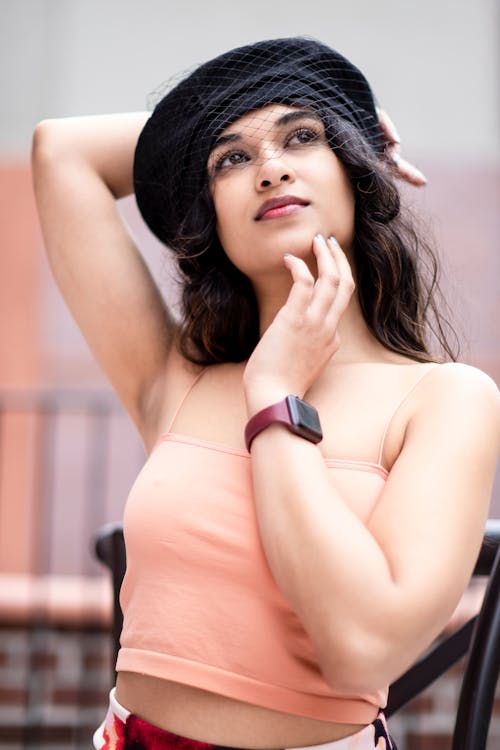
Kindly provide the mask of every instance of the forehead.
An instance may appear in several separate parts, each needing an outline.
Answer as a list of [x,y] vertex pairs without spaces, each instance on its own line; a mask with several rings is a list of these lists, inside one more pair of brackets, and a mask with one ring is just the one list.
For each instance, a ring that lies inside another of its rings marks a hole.
[[[255,135],[266,132],[279,124],[280,119],[288,114],[298,112],[306,112],[308,108],[300,106],[294,106],[276,103],[272,103],[258,109],[248,112],[237,119],[223,130],[220,135],[244,134]],[[318,116],[310,109],[310,115],[316,119]]]

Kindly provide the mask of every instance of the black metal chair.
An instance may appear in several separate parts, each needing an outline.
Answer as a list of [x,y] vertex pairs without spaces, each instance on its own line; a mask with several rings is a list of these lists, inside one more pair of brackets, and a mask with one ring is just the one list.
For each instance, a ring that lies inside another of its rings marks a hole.
[[[500,667],[500,519],[487,521],[483,543],[473,576],[490,576],[480,612],[457,631],[433,645],[425,655],[403,675],[391,685],[385,714],[389,717],[419,694],[467,653],[467,658],[459,697],[451,750],[485,750]],[[126,566],[126,556],[122,525],[117,523],[104,526],[97,533],[95,540],[96,557],[112,572],[114,603],[113,639],[115,658],[118,652],[123,618],[119,602],[119,592]]]
[[[110,523],[99,528],[94,539],[94,548],[97,559],[109,569],[112,577],[113,599],[113,625],[112,629],[113,645],[113,665],[116,664],[116,659],[120,646],[120,638],[123,622],[123,616],[119,599],[121,585],[126,569],[126,554],[122,523]],[[113,668],[113,677],[115,677],[114,666]]]

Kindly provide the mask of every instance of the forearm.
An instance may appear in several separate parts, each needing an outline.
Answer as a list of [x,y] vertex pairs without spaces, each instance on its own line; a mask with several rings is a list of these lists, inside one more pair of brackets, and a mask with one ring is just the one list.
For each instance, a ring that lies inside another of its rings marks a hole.
[[[310,635],[327,681],[343,690],[367,689],[396,679],[439,633],[451,616],[471,576],[483,536],[498,451],[498,391],[495,384],[482,373],[462,365],[440,366],[414,401],[414,410],[405,426],[402,446],[366,526],[351,510],[330,481],[320,449],[275,424],[263,431],[251,445],[257,514],[263,543],[273,574]],[[268,400],[262,389],[246,390],[250,415]],[[267,404],[281,395],[274,391]]]
[[42,121],[35,130],[33,141],[33,167],[36,178],[43,179],[45,170],[52,166],[57,167],[65,163],[77,163],[84,169],[93,171],[103,182],[115,198],[121,198],[133,192],[133,157],[138,137],[149,115],[146,111],[119,114],[64,118]]
[[[289,601],[314,643],[325,677],[336,688],[347,692],[367,685],[372,678],[379,687],[385,678],[392,679],[402,660],[409,658],[397,650],[397,643],[403,641],[405,601],[409,593],[395,578],[389,562],[374,537],[348,506],[329,479],[322,455],[316,446],[289,434],[282,426],[273,426],[259,435],[252,447],[252,462],[256,504],[260,533],[270,567],[278,585]],[[423,646],[429,634],[423,632],[423,643],[412,642],[416,652]]]

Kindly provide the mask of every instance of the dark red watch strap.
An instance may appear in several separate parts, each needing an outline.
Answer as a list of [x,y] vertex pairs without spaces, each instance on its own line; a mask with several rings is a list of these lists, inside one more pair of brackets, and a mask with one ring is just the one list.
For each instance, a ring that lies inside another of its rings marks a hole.
[[263,409],[253,416],[248,422],[245,429],[245,439],[247,450],[250,451],[251,444],[254,438],[269,425],[276,423],[281,423],[289,426],[292,424],[287,403],[286,396],[283,400]]

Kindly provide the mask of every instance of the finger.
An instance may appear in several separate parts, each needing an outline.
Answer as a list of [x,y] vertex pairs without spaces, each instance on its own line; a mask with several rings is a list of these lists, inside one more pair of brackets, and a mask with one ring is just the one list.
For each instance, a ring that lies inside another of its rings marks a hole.
[[354,285],[350,266],[344,254],[337,243],[333,240],[326,241],[322,238],[312,245],[318,260],[318,276],[311,305],[311,312],[324,317],[330,313],[336,302],[342,306],[342,301],[350,297]]
[[401,140],[399,134],[392,120],[385,110],[377,107],[376,109],[380,127],[383,134],[388,142],[385,148],[385,152],[388,160],[392,162],[398,177],[415,186],[422,186],[427,184],[427,180],[421,171],[400,156],[401,146],[400,148]]
[[335,258],[330,249],[326,241],[322,235],[317,235],[313,241],[313,252],[316,258],[318,273],[311,301],[311,313],[323,317],[330,308],[341,281],[340,274]]
[[353,285],[354,283],[351,266],[346,255],[338,242],[334,236],[330,236],[327,241],[329,249],[334,257],[343,277]]
[[396,164],[401,157],[401,144],[398,142],[392,142],[387,144],[385,148],[385,154],[388,160]]
[[303,260],[291,254],[287,253],[284,257],[284,264],[290,272],[292,276],[293,283],[285,305],[289,308],[300,314],[305,313],[311,301],[314,287],[314,279],[307,266]]
[[337,241],[334,237],[328,237],[328,246],[336,262],[337,267],[339,271],[340,283],[336,294],[328,314],[329,318],[329,323],[336,326],[340,317],[348,305],[353,293],[355,289],[355,285],[350,265],[345,254]]
[[383,134],[387,139],[390,144],[400,143],[400,137],[398,132],[392,120],[384,109],[376,108],[379,124]]
[[417,187],[423,186],[427,184],[427,180],[424,174],[417,168],[406,160],[401,158],[399,154],[395,154],[391,159],[398,177]]
[[416,186],[422,186],[427,184],[427,180],[423,173],[417,168],[401,157],[401,145],[400,137],[394,124],[389,116],[384,110],[377,108],[379,122],[383,135],[387,138],[388,142],[385,148],[385,152],[388,159],[393,165],[398,177]]

